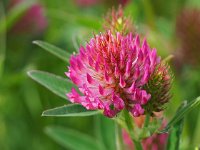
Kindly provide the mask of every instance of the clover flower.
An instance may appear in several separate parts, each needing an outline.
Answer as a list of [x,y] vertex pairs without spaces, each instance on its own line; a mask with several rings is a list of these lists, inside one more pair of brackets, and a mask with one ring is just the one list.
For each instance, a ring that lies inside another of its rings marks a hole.
[[190,64],[198,66],[198,64],[200,64],[200,42],[200,10],[198,9],[191,9],[187,8],[189,9],[185,9],[177,16],[176,27],[176,33],[181,45],[180,49],[178,52],[177,56],[183,64],[186,62]]
[[113,34],[117,32],[119,32],[124,35],[125,35],[131,32],[134,33],[135,33],[135,27],[130,17],[128,17],[124,16],[124,13],[121,4],[117,10],[114,9],[114,7],[111,11],[110,10],[107,14],[104,19],[104,21],[103,26],[105,30],[111,30],[111,34],[112,32]]
[[156,112],[160,112],[165,108],[165,104],[169,101],[172,96],[170,92],[169,91],[171,87],[172,79],[172,74],[169,67],[166,63],[162,62],[159,64],[158,64],[153,73],[146,84],[143,87],[147,92],[151,94],[151,99],[145,106],[144,104],[145,111],[153,116],[154,116]]
[[[85,48],[81,47],[79,53],[71,56],[69,70],[66,74],[78,87],[82,94],[80,94],[74,89],[69,93],[67,95],[69,99],[72,103],[78,103],[90,110],[100,109],[103,110],[104,115],[108,117],[113,117],[122,110],[125,109],[132,113],[133,116],[137,117],[145,113],[145,106],[151,99],[153,93],[150,92],[153,92],[144,86],[148,84],[154,74],[158,76],[163,74],[162,69],[158,69],[160,62],[160,58],[161,57],[157,56],[156,49],[151,49],[148,45],[146,40],[144,39],[141,46],[140,39],[138,35],[134,36],[131,33],[125,36],[121,35],[119,32],[113,35],[109,30],[105,33],[97,35],[89,41]],[[165,79],[169,76],[164,76]],[[163,92],[162,87],[160,92]]]
[[[43,31],[47,26],[47,19],[45,16],[44,12],[44,8],[41,4],[37,3],[35,3],[31,5],[17,21],[10,30],[11,33],[20,34],[30,33],[33,34],[37,34]],[[13,8],[26,2],[25,0],[11,0],[9,4],[9,10],[13,9]]]

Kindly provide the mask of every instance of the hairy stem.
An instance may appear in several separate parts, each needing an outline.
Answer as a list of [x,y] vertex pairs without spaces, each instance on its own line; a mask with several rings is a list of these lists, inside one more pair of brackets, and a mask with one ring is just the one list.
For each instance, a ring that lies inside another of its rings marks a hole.
[[150,119],[150,114],[146,114],[145,122],[144,123],[144,127],[148,127]]
[[130,135],[132,140],[134,144],[135,150],[143,150],[142,146],[140,142],[141,141],[138,141],[134,134],[133,122],[133,118],[131,118],[129,112],[126,110],[124,110],[124,116],[127,128],[128,128],[129,135]]
[[142,142],[137,141],[133,139],[132,140],[134,144],[135,149],[138,150],[143,150],[141,143]]
[[124,148],[122,135],[122,131],[121,128],[117,122],[116,121],[115,126],[116,140],[116,149],[119,150],[123,150]]

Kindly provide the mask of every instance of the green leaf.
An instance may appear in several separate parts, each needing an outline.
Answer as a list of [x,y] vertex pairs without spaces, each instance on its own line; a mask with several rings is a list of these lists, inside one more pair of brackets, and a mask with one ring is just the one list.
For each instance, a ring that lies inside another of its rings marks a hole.
[[170,132],[169,135],[167,145],[167,150],[178,150],[179,148],[180,142],[180,138],[182,133],[183,125],[183,121],[184,123],[183,119],[181,120],[175,125],[174,126]]
[[161,133],[168,132],[168,130],[178,122],[189,112],[193,109],[200,104],[200,97],[197,97],[196,99],[190,102],[183,108],[179,110],[167,125],[162,131],[159,132]]
[[65,99],[67,99],[66,94],[66,93],[70,92],[72,87],[74,86],[72,82],[67,79],[61,77],[47,72],[35,70],[31,71],[29,71],[28,74],[31,78],[39,83],[51,91],[55,94]]
[[52,108],[54,109],[45,110],[42,114],[42,116],[50,116],[65,117],[70,117],[75,116],[77,117],[80,116],[78,117],[83,116],[88,116],[95,115],[101,112],[97,111],[90,111],[83,107],[83,106],[76,104],[68,104],[70,105],[65,105],[60,107]]
[[[178,150],[179,148],[180,141],[180,137],[182,133],[183,127],[184,118],[183,118],[180,120],[175,124],[174,125],[171,129],[169,135],[167,145],[167,150]],[[177,113],[179,113],[181,109],[183,109],[185,106],[186,108],[187,102],[188,101],[184,101],[180,107],[178,108]]]
[[145,127],[145,126],[141,129],[143,130],[139,129],[138,132],[138,136],[140,140],[141,140],[145,138],[149,137],[158,130],[161,126],[163,120],[158,118],[153,118],[153,120],[150,120],[152,121],[148,124],[149,125]]
[[61,145],[67,149],[78,150],[101,150],[100,148],[101,144],[95,139],[94,138],[87,135],[79,132],[75,130],[63,128],[61,127],[47,127],[45,130],[46,134],[48,135],[54,140]]
[[53,45],[43,41],[39,41],[39,40],[37,41],[33,41],[33,43],[39,46],[45,50],[56,56],[62,60],[66,62],[69,62],[69,59],[71,54],[70,54],[64,50],[61,49]]
[[102,115],[99,115],[95,116],[95,131],[98,141],[101,142],[103,147],[100,149],[105,150],[112,150],[116,149],[115,146],[115,126],[114,121]]

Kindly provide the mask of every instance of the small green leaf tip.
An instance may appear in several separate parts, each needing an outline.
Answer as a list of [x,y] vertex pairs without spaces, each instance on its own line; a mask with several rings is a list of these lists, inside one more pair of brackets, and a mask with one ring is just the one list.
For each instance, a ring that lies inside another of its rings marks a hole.
[[67,62],[69,62],[70,54],[65,50],[60,49],[60,48],[46,42],[38,40],[34,41],[32,43],[37,45],[45,50],[50,53],[56,56],[65,62],[69,63]]

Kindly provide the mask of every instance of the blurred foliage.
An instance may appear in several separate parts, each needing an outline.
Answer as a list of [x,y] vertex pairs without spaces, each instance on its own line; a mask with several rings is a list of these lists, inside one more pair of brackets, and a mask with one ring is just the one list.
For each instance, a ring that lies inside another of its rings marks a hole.
[[[75,0],[62,0],[58,1],[48,0],[23,0],[29,4],[27,5],[23,2],[19,6],[9,10],[9,5],[12,0],[0,0],[0,150],[28,149],[33,150],[35,149],[40,150],[66,149],[64,145],[60,145],[53,141],[47,134],[51,136],[52,126],[60,126],[61,131],[63,127],[69,127],[71,132],[77,129],[77,133],[81,132],[83,136],[91,137],[96,137],[102,143],[111,150],[115,149],[115,145],[110,145],[107,141],[114,140],[113,122],[109,120],[98,116],[79,117],[75,118],[68,117],[68,118],[41,117],[42,111],[48,109],[67,104],[70,102],[58,97],[50,92],[27,77],[26,72],[33,69],[43,70],[57,74],[65,78],[64,71],[65,73],[67,64],[31,43],[36,40],[46,41],[63,49],[68,53],[72,53],[77,50],[80,45],[84,45],[93,35],[93,33],[99,33],[102,29],[101,25],[103,17],[111,6],[104,0],[90,6],[79,6]],[[179,12],[186,7],[189,8],[196,8],[200,9],[200,0],[168,0],[167,2],[163,0],[132,0],[125,5],[125,14],[129,14],[134,22],[138,32],[147,38],[152,47],[156,47],[159,54],[163,57],[174,54],[180,46],[175,33],[175,28],[176,18]],[[171,66],[175,73],[174,85],[172,89],[173,97],[166,112],[166,117],[171,118],[180,104],[184,100],[191,100],[199,96],[200,86],[200,73],[199,68],[194,68],[182,61],[182,67],[181,71],[175,64],[173,60]],[[17,34],[11,31],[14,26],[26,12],[33,3],[39,3],[43,7],[45,16],[48,24],[45,30],[36,33]],[[199,145],[200,120],[199,107],[193,110],[184,121],[186,124],[183,128],[183,135],[181,149],[191,149]],[[103,140],[100,134],[104,136]],[[50,125],[51,127],[45,128]]]

